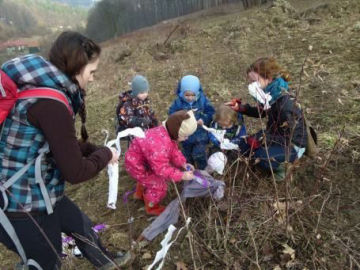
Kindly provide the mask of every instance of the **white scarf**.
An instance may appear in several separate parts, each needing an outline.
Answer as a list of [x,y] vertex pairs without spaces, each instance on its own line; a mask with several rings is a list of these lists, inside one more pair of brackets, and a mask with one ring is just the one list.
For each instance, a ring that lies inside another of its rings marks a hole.
[[254,82],[250,84],[249,84],[248,88],[249,92],[250,95],[257,101],[263,105],[265,110],[267,110],[271,108],[270,104],[268,103],[271,101],[272,97],[270,94],[271,93],[265,93],[261,87],[259,82]]

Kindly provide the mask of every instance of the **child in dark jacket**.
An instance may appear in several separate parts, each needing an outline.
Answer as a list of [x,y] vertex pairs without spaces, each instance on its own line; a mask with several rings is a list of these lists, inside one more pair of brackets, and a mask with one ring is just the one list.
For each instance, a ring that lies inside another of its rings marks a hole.
[[[223,104],[222,103],[216,111],[214,120],[211,124],[211,128],[213,128],[219,131],[225,131],[224,138],[229,140],[229,142],[235,145],[239,145],[246,135],[246,129],[243,123],[243,117],[240,113],[238,114],[228,106]],[[221,151],[225,153],[228,159],[232,159],[237,157],[237,153],[232,150],[227,150],[221,149],[221,145],[217,138],[210,132],[208,133],[210,142],[209,155]]]
[[117,124],[116,131],[119,132],[128,128],[139,127],[145,130],[157,126],[158,122],[153,111],[150,106],[150,101],[148,97],[149,88],[149,84],[146,78],[140,75],[136,75],[133,79],[131,84],[132,90],[124,92],[119,95],[119,103],[116,110],[117,120]]
[[180,110],[193,110],[198,124],[198,127],[195,133],[189,137],[186,141],[182,142],[183,153],[189,163],[196,164],[199,169],[205,169],[207,162],[206,147],[208,143],[208,136],[206,131],[201,127],[203,124],[208,126],[211,123],[213,115],[215,111],[210,101],[206,97],[203,91],[199,78],[192,75],[187,75],[182,78],[178,84],[177,95],[178,96],[169,109],[169,115]]

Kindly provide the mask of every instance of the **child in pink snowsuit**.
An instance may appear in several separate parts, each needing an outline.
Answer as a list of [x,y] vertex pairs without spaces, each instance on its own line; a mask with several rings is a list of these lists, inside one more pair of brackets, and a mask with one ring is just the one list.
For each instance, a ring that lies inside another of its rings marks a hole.
[[[190,135],[194,133],[197,127],[197,123],[192,111],[187,112],[183,110],[170,115],[163,125],[158,127],[152,128],[146,131],[145,138],[135,138],[132,142],[128,150],[125,155],[125,166],[126,170],[137,182],[136,194],[133,196],[138,199],[144,199],[145,203],[145,209],[148,214],[159,215],[166,207],[160,206],[159,202],[166,196],[168,181],[178,182],[182,180],[187,181],[193,179],[193,165],[187,164],[185,158],[178,147],[178,142],[186,140]],[[186,171],[187,167],[192,170]]]

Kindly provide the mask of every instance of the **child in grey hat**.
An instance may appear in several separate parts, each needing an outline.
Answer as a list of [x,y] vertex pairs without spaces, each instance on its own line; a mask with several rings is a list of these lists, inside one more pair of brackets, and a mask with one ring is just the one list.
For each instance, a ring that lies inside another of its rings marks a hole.
[[150,101],[148,97],[148,93],[150,89],[149,82],[144,76],[140,75],[136,75],[133,79],[131,85],[131,90],[124,92],[119,95],[119,102],[116,109],[117,123],[116,131],[119,132],[128,128],[139,127],[145,130],[157,126],[158,122],[153,111],[150,106]]

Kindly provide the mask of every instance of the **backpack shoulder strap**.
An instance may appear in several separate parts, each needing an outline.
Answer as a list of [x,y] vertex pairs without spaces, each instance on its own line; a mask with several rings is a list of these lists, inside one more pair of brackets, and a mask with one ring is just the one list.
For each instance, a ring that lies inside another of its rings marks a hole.
[[22,265],[26,266],[26,269],[28,269],[28,266],[32,266],[38,270],[42,270],[42,268],[37,262],[32,259],[28,259],[26,256],[25,252],[21,243],[15,231],[15,230],[10,221],[2,209],[0,207],[0,223],[5,231],[9,236],[13,242],[14,245],[18,253],[22,260]]
[[6,94],[5,90],[1,82],[2,80],[1,76],[2,78],[2,72],[0,72],[0,93],[3,98],[4,96],[5,98]]
[[24,175],[31,165],[35,163],[35,171],[36,183],[39,184],[40,188],[46,207],[48,214],[53,213],[53,210],[50,199],[43,180],[41,174],[41,162],[42,158],[49,150],[47,142],[39,151],[39,156],[35,159],[31,161],[14,174],[11,178],[4,182],[0,184],[0,189],[4,204],[3,207],[0,207],[0,224],[13,242],[17,251],[20,256],[22,260],[22,264],[26,266],[32,266],[38,270],[42,270],[42,268],[37,262],[32,259],[27,259],[25,252],[21,243],[16,233],[14,228],[5,213],[5,211],[8,205],[8,199],[6,193],[7,189],[12,185],[23,175]]
[[69,103],[69,102],[64,93],[56,89],[50,88],[35,88],[33,89],[29,89],[22,91],[18,94],[18,99],[40,98],[52,99],[60,102],[64,104],[67,108],[70,114],[72,115],[74,114],[72,108]]

